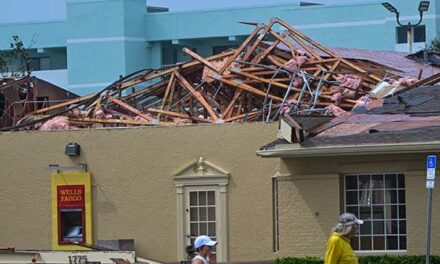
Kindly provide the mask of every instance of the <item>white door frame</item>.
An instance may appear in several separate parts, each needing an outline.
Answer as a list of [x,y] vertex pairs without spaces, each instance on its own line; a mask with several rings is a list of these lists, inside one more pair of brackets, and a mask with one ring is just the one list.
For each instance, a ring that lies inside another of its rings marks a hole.
[[218,243],[216,256],[218,262],[228,262],[228,254],[227,203],[227,186],[229,181],[230,173],[224,170],[207,161],[201,157],[195,162],[186,167],[174,176],[174,181],[176,186],[177,202],[176,212],[177,220],[177,256],[179,261],[186,260],[186,255],[185,248],[188,244],[186,235],[188,230],[186,216],[186,196],[189,191],[194,190],[215,190],[216,194],[216,234]]

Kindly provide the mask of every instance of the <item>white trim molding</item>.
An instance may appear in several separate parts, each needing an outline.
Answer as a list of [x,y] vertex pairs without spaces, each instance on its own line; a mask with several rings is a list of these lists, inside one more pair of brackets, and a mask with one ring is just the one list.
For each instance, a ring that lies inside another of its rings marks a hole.
[[308,157],[331,156],[359,156],[366,155],[387,154],[416,153],[437,152],[440,148],[440,141],[429,141],[427,142],[390,143],[383,143],[381,144],[377,143],[358,145],[339,145],[331,146],[309,147],[302,147],[298,144],[281,144],[276,146],[273,149],[261,150],[256,151],[257,156],[266,157]]
[[103,87],[110,85],[113,82],[105,82],[101,83],[95,83],[77,84],[69,84],[68,87],[69,89],[86,88]]
[[187,245],[185,211],[185,194],[196,187],[200,189],[204,188],[209,189],[213,189],[216,191],[217,209],[216,211],[218,212],[216,222],[217,226],[217,239],[218,243],[217,252],[217,262],[228,262],[228,234],[227,221],[228,217],[227,202],[227,187],[229,183],[230,173],[223,169],[207,161],[203,157],[199,157],[195,162],[193,162],[177,173],[173,177],[176,188],[177,200],[177,238],[177,255],[179,261],[186,260],[185,248]]

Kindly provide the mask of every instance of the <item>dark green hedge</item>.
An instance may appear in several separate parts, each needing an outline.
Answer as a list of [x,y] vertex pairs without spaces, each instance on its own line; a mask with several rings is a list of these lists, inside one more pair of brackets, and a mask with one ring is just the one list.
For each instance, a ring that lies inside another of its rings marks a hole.
[[[386,255],[382,256],[367,256],[359,257],[359,264],[425,264],[425,256],[416,256],[394,255]],[[274,264],[323,264],[324,262],[322,259],[314,257],[297,258],[291,257],[284,258],[275,259]],[[440,256],[431,256],[431,264],[440,264]]]

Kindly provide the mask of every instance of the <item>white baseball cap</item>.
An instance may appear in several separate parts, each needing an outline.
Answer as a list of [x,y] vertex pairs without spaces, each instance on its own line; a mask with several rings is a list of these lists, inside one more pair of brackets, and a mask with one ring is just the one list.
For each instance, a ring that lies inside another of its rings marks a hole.
[[213,240],[207,236],[202,235],[202,236],[197,237],[194,242],[194,248],[197,249],[201,248],[203,246],[213,246],[217,245],[218,242]]
[[342,213],[338,218],[338,222],[344,225],[351,225],[355,224],[360,225],[364,223],[364,221],[357,218],[354,214],[350,213]]

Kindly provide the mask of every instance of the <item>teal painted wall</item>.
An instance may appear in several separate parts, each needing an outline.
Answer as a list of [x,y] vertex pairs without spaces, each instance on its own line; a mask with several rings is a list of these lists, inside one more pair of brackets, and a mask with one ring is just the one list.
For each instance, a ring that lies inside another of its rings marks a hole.
[[144,36],[143,19],[145,12],[145,0],[104,0],[100,1],[88,0],[70,0],[67,7],[67,21],[69,36],[67,40],[68,53],[68,77],[69,89],[79,94],[85,94],[96,88],[101,89],[121,76],[146,67],[147,56]]
[[147,67],[147,50],[145,38],[144,18],[145,12],[145,0],[126,0],[123,2],[124,8],[124,35],[130,40],[124,41],[125,47],[124,46],[125,54],[125,74],[127,74],[143,69]]
[[14,35],[18,35],[22,39],[24,43],[28,45],[33,42],[32,48],[62,47],[65,46],[67,33],[66,30],[66,25],[65,21],[44,21],[42,22],[22,23],[0,24],[0,49],[9,49],[13,34]]
[[440,4],[437,0],[437,2],[431,3],[434,5],[435,9],[435,13],[437,16],[435,20],[436,26],[435,33],[436,31],[436,36],[439,37],[440,37]]
[[[67,15],[65,21],[47,21],[27,23],[0,24],[0,49],[9,49],[12,35],[19,35],[26,44],[34,40],[33,48],[44,48],[44,53],[36,56],[49,56],[51,60],[51,69],[60,69],[67,68],[68,82],[68,89],[80,94],[84,94],[98,90],[117,79],[119,75],[125,75],[144,68],[159,68],[163,65],[192,59],[181,51],[183,47],[195,48],[200,55],[205,56],[211,55],[215,46],[236,46],[253,30],[252,26],[238,24],[239,21],[245,21],[266,23],[273,17],[281,17],[317,41],[329,47],[347,47],[377,50],[396,50],[396,26],[395,17],[381,6],[381,2],[333,5],[309,6],[301,6],[297,3],[272,6],[254,6],[231,9],[217,9],[180,12],[146,13],[145,0],[67,0]],[[432,0],[430,10],[425,14],[424,21],[428,41],[440,34],[440,2]],[[418,0],[392,0],[391,3],[399,9],[404,23],[418,21]],[[236,38],[236,41],[229,41],[228,37]],[[279,32],[282,28],[275,27]]]

